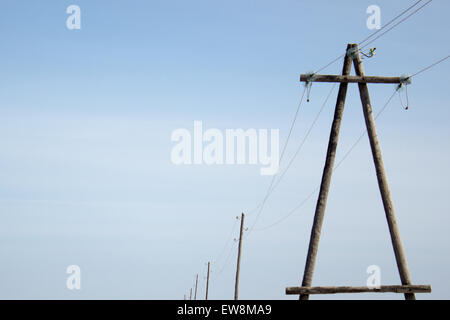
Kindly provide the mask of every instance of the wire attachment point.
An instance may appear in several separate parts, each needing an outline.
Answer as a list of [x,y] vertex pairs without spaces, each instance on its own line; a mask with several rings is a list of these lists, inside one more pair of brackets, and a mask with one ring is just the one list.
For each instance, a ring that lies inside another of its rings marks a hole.
[[376,52],[374,51],[376,51],[376,47],[369,49],[369,52],[366,53],[361,50],[360,51],[363,56],[363,60],[365,58],[373,58],[371,57],[375,56]]
[[400,85],[410,85],[412,83],[411,76],[406,75],[402,75],[400,78]]
[[306,78],[305,85],[307,92],[307,102],[310,102],[310,96],[312,85],[315,75],[315,73],[314,72],[310,72],[306,74]]
[[347,57],[349,57],[353,60],[355,60],[357,57],[359,51],[356,47],[352,47],[348,49],[346,53]]
[[[408,86],[412,83],[411,78],[411,76],[402,75],[400,78],[400,82],[396,90],[399,94],[400,102],[402,106],[405,110],[409,110],[409,105]],[[406,105],[403,104],[403,101],[401,95],[401,91],[404,87],[405,88],[406,96]]]

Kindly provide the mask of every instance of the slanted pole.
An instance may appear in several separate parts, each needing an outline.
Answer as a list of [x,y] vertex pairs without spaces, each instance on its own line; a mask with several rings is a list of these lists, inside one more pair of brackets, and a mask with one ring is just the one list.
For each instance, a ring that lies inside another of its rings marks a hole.
[[237,265],[236,272],[235,285],[235,289],[234,300],[238,300],[239,290],[239,285],[240,267],[241,259],[242,243],[244,228],[244,220],[245,216],[243,212],[241,215],[240,235],[239,236],[238,250]]
[[206,293],[205,300],[208,300],[209,288],[210,271],[210,262],[208,262],[207,267],[207,276],[206,289]]
[[[383,161],[381,149],[378,139],[368,88],[366,83],[358,83],[363,110],[372,153],[376,171],[380,191],[385,212],[388,224],[392,242],[396,260],[402,284],[405,285],[411,285],[411,281],[408,267],[395,215],[393,203],[391,197]],[[354,45],[356,54],[353,61],[355,69],[357,75],[363,77],[364,75],[364,71],[358,49],[358,45]],[[405,293],[405,298],[408,300],[415,300],[415,296],[414,293]]]
[[[311,287],[320,238],[327,200],[335,160],[336,152],[339,136],[339,132],[343,115],[348,83],[342,82],[339,88],[333,123],[332,124],[326,159],[319,195],[317,202],[315,214],[311,233],[309,246],[302,284],[303,287]],[[346,54],[345,56],[342,75],[346,76],[350,74],[351,66],[351,58]],[[299,296],[301,300],[308,300],[310,295],[304,294]],[[347,47],[347,52],[351,47],[350,43]]]
[[197,273],[196,278],[195,287],[194,300],[197,300],[197,294],[198,280],[198,275]]

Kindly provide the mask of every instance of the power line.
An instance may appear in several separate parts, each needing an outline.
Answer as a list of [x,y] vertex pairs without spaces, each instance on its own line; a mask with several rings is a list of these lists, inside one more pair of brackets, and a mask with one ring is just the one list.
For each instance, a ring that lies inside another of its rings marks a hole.
[[[316,116],[308,130],[304,138],[300,144],[294,155],[291,159],[288,165],[280,176],[276,183],[270,192],[270,195],[279,184],[284,176],[291,166],[298,155],[309,136],[317,121],[325,107],[332,93],[336,86],[336,84],[333,84],[333,85],[325,100]],[[317,190],[316,188],[302,203],[307,201]],[[260,230],[264,230],[268,227],[263,227],[265,228],[260,228],[254,230],[262,231]],[[290,211],[294,211],[297,210],[297,207],[292,210]]]
[[216,262],[216,263],[220,261],[220,259],[223,255],[223,254],[228,246],[228,243],[229,245],[231,238],[232,240],[233,233],[237,225],[238,219],[235,219],[228,237],[220,253],[214,261]]
[[297,107],[296,112],[294,116],[294,118],[291,124],[290,129],[283,148],[280,158],[279,162],[280,164],[282,160],[286,151],[290,138],[292,134],[293,129],[295,126],[296,121],[298,117],[299,111],[303,101],[306,90],[307,92],[307,87],[305,86],[304,90],[301,97],[300,101]]
[[327,103],[332,93],[336,86],[336,82],[332,87],[320,109],[308,130],[304,138],[301,142],[295,153],[291,159],[288,165],[283,172],[279,177],[277,181],[273,187],[270,193],[271,194],[281,181],[286,173],[289,169],[298,155],[302,149],[311,132],[319,118]]
[[[335,170],[337,170],[340,166],[346,159],[349,155],[352,152],[362,139],[367,133],[367,129],[366,128],[363,132],[355,142],[349,149],[346,153],[336,165],[334,169]],[[376,114],[374,119],[377,120],[379,116],[383,113],[397,92],[397,90],[395,90],[391,96],[389,98],[380,111]]]
[[[337,84],[333,84],[333,85],[325,100],[314,119],[305,136],[296,151],[294,155],[289,162],[287,166],[279,177],[277,181],[270,190],[268,196],[270,196],[274,191],[274,190],[279,184],[283,178],[286,173],[289,169],[300,152],[309,136],[317,121],[325,107],[336,85]],[[259,208],[260,206],[256,207]]]
[[343,54],[339,56],[324,66],[320,68],[316,71],[313,73],[318,73],[338,61],[346,55],[344,54]]
[[[300,108],[304,99],[305,94],[308,88],[305,86],[299,103],[293,120],[285,143],[280,157],[279,164],[280,166],[289,142],[294,127],[297,119]],[[261,214],[265,204],[269,196],[274,182],[277,176],[275,173],[272,178],[271,182],[264,198],[263,199],[262,203],[259,205],[259,209],[254,222],[253,223],[247,235],[248,236],[254,227],[259,218]]]
[[[280,165],[283,158],[292,133],[294,127],[297,119],[300,108],[304,99],[305,94],[307,90],[307,87],[305,86],[304,90],[301,96],[300,101],[298,105],[292,122],[290,128],[289,132],[287,137],[281,154],[279,160],[279,165]],[[255,208],[251,210],[247,213],[247,217],[252,215],[253,213],[259,209],[260,209],[257,215],[257,217],[259,216],[260,212],[263,208],[271,189],[277,175],[273,175],[271,182],[265,196],[259,205]]]
[[408,19],[419,11],[433,1],[434,0],[430,0],[415,10],[410,14],[404,18],[387,30],[375,38],[370,41],[359,49],[363,49],[390,31]]
[[[419,0],[392,19],[378,30],[377,30],[361,41],[359,43],[360,46],[367,41],[393,23],[398,19],[414,8],[416,6],[424,0]],[[393,29],[401,23],[416,13],[431,2],[433,0],[429,0],[429,1],[402,20],[398,23],[381,34],[377,37],[366,44],[359,49],[362,49],[381,37]],[[345,56],[345,54],[342,54],[313,73],[317,73],[325,69]]]
[[[267,198],[273,193],[275,189],[279,184],[291,166],[303,147],[314,127],[325,107],[333,91],[336,86],[334,83],[324,102],[318,112],[312,123],[296,151],[287,166],[279,177],[277,181],[270,190],[267,196]],[[246,235],[248,236],[250,232]]]
[[234,250],[233,245],[232,247],[231,245],[230,250],[222,266],[223,267],[219,269],[221,270],[215,275],[214,276],[215,279],[218,279],[219,277],[223,272],[225,268],[228,264],[232,255],[232,254]]
[[391,24],[396,20],[413,8],[423,1],[424,0],[420,0],[418,1],[409,7],[392,19],[387,23],[379,29],[371,34],[363,40],[359,42],[359,46],[360,46],[374,36],[383,30]]
[[[308,201],[318,190],[321,186],[316,186],[316,188],[310,193],[295,207],[291,210],[284,216],[278,220],[273,223],[269,225],[255,230],[259,231],[263,231],[271,228],[279,224],[284,221],[295,213],[299,209],[305,205]],[[333,171],[337,170],[340,166],[355,148],[366,134],[367,132],[367,128],[355,142],[346,153],[343,157],[334,168]],[[380,110],[375,117],[376,120],[385,110],[397,92],[397,89],[390,97],[384,105]]]
[[288,214],[287,214],[283,217],[275,222],[267,226],[260,228],[255,229],[255,231],[263,231],[271,228],[279,224],[288,218],[304,205],[305,205],[310,198],[318,191],[319,187],[316,187],[309,195],[302,200],[302,202],[295,207],[291,210],[290,210]]
[[428,66],[413,74],[410,78],[414,77],[426,71],[439,64],[443,62],[449,58],[450,58],[450,55],[447,56],[432,64]]
[[[231,238],[232,240],[233,233],[237,225],[238,219],[235,219],[230,232],[224,245],[219,254],[214,261],[214,264],[218,264],[230,243]],[[225,267],[228,263],[230,258],[233,251],[233,246],[231,245],[230,248],[229,252],[223,263],[223,265],[218,274],[213,276],[214,278],[218,278],[225,268]],[[232,244],[235,241],[231,241],[231,244]]]
[[[266,202],[270,195],[274,192],[275,188],[279,185],[281,181],[286,174],[286,173],[292,165],[294,161],[302,149],[311,132],[320,116],[336,86],[336,84],[333,84],[326,98],[313,121],[306,134],[289,163],[282,173],[279,177],[277,181],[269,191],[266,196],[264,203]],[[247,238],[256,224],[256,218],[252,226],[252,227],[247,234]],[[260,215],[263,208],[261,208],[259,215]]]

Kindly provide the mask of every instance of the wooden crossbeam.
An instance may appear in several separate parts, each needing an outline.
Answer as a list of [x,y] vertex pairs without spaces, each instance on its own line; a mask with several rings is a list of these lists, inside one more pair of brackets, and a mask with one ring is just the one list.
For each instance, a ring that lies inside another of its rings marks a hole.
[[297,295],[304,294],[302,295],[319,294],[326,294],[349,293],[399,293],[403,294],[408,293],[431,293],[431,285],[388,285],[386,286],[380,286],[379,288],[361,287],[342,286],[338,287],[331,287],[333,286],[325,287],[286,287],[286,295]]
[[401,77],[394,77],[372,76],[362,76],[340,75],[315,75],[311,76],[310,74],[301,74],[300,79],[301,82],[324,82],[347,83],[367,83],[390,84],[399,84],[405,81],[405,78]]

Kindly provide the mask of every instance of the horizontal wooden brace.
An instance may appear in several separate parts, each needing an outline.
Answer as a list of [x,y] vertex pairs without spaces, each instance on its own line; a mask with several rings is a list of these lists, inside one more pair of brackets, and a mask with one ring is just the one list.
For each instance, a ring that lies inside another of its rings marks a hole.
[[334,82],[343,83],[341,82],[348,83],[370,83],[399,84],[405,81],[405,77],[390,77],[368,76],[362,76],[340,75],[317,75],[305,74],[301,74],[300,79],[301,82]]
[[332,287],[287,287],[286,292],[287,295],[314,294],[325,294],[348,293],[431,293],[431,285],[389,285],[387,286],[380,286],[379,288],[363,287],[352,287],[348,286]]

